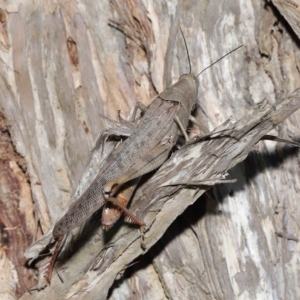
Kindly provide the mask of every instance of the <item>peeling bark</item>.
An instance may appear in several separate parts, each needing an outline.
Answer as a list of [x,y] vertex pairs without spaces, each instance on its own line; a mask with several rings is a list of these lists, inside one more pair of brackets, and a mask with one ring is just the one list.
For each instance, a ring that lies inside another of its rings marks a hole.
[[[24,266],[21,257],[35,235],[35,216],[39,223],[37,238],[48,231],[72,200],[71,194],[77,188],[78,194],[93,176],[91,166],[84,172],[97,136],[109,125],[101,115],[116,117],[119,108],[123,117],[128,116],[136,101],[147,102],[189,70],[184,44],[178,30],[180,26],[184,32],[191,58],[192,70],[196,73],[242,43],[244,47],[200,75],[199,102],[195,114],[211,129],[227,129],[234,137],[221,136],[182,148],[152,177],[138,189],[131,208],[144,218],[147,224],[146,243],[148,252],[142,256],[138,229],[120,222],[106,235],[99,226],[90,227],[90,236],[75,235],[60,256],[57,267],[64,284],[55,273],[51,285],[42,290],[24,294],[22,299],[52,298],[57,299],[73,298],[98,299],[134,298],[141,299],[231,299],[235,298],[252,299],[297,299],[299,293],[299,209],[298,200],[299,178],[299,150],[265,140],[254,146],[266,132],[285,138],[299,139],[299,111],[288,117],[280,103],[299,87],[299,69],[300,63],[297,16],[299,1],[155,1],[115,0],[110,2],[59,1],[38,3],[30,1],[0,4],[0,103],[10,127],[9,131],[16,150],[25,161],[20,169],[10,156],[1,158],[1,170],[7,170],[11,176],[3,175],[0,179],[14,178],[13,193],[5,191],[12,198],[3,197],[1,209],[3,228],[14,228],[20,223],[23,229],[11,235],[9,245],[2,238],[1,259],[5,259],[5,279],[13,287],[8,297],[16,298],[33,284],[32,271]],[[169,180],[180,180],[192,165],[203,169],[199,179],[207,179],[228,171],[230,179],[237,178],[237,182],[217,185],[200,197],[207,189],[199,191],[176,186],[157,189],[158,185]],[[96,271],[82,272],[100,253]],[[263,100],[264,105],[257,112],[254,107]],[[209,163],[198,157],[199,153],[207,156]],[[197,129],[191,128],[191,134],[198,135]],[[28,180],[34,204],[30,199]],[[225,123],[232,115],[235,120]],[[296,106],[288,109],[290,114]]]

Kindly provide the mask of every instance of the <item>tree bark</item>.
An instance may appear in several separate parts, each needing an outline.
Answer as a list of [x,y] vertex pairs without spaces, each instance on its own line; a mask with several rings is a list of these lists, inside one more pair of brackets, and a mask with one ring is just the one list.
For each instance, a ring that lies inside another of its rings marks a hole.
[[[41,4],[31,1],[12,3],[0,2],[0,19],[1,105],[3,112],[1,119],[1,193],[1,274],[0,296],[9,299],[34,299],[50,297],[54,299],[78,298],[83,299],[133,299],[297,299],[300,293],[299,246],[300,229],[298,223],[300,215],[297,193],[299,189],[299,150],[272,142],[260,141],[246,159],[229,170],[230,178],[237,178],[237,182],[216,185],[182,213],[188,204],[193,202],[189,189],[182,189],[181,197],[162,205],[160,215],[149,212],[145,220],[163,221],[153,240],[149,226],[147,252],[129,266],[142,250],[138,246],[139,231],[121,221],[108,235],[98,226],[91,237],[70,255],[70,249],[62,258],[58,270],[64,282],[55,273],[51,285],[41,291],[25,292],[37,282],[38,273],[26,266],[23,254],[26,248],[48,231],[69,205],[71,195],[77,186],[88,163],[96,138],[108,125],[102,114],[116,118],[118,109],[126,118],[137,101],[146,103],[189,70],[187,55],[179,28],[183,31],[188,46],[193,74],[197,73],[242,43],[243,48],[226,57],[199,76],[198,104],[194,113],[211,131],[233,116],[234,121],[250,114],[250,110],[262,101],[271,110],[298,88],[300,59],[297,18],[300,1],[216,1],[162,1],[114,0],[109,1],[45,1]],[[298,111],[281,124],[273,120],[276,126],[271,133],[280,137],[300,139]],[[98,270],[82,274],[87,261],[93,261],[100,252],[105,255]],[[101,246],[118,245],[103,252]],[[143,185],[137,193],[146,193],[147,186]],[[107,269],[102,266],[106,256],[108,262]],[[124,269],[122,277],[115,275]],[[182,201],[182,206],[171,205]],[[132,208],[139,209],[137,201]]]

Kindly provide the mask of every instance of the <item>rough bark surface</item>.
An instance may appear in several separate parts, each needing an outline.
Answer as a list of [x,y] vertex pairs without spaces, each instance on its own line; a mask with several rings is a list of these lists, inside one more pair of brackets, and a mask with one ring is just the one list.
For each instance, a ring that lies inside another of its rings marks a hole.
[[[15,300],[33,285],[32,270],[27,269],[22,255],[30,243],[48,231],[69,205],[71,195],[77,186],[90,159],[90,152],[99,133],[108,126],[102,114],[116,118],[118,108],[126,117],[137,101],[145,103],[189,70],[184,44],[178,29],[182,27],[189,49],[193,71],[198,72],[232,49],[243,44],[242,48],[201,74],[196,115],[212,130],[223,124],[219,129],[227,129],[232,135],[190,145],[175,153],[159,172],[137,191],[132,209],[145,219],[147,225],[145,253],[141,250],[138,229],[121,222],[107,234],[95,225],[87,238],[78,240],[77,234],[65,248],[56,266],[65,283],[54,273],[51,285],[42,290],[24,294],[22,299],[106,299],[166,299],[297,299],[300,292],[299,244],[300,228],[298,222],[300,215],[297,193],[299,189],[299,150],[273,142],[259,142],[253,151],[253,146],[268,132],[281,137],[299,139],[299,110],[282,123],[298,107],[299,99],[299,71],[300,59],[297,16],[300,1],[145,1],[132,0],[82,1],[0,2],[0,104],[8,124],[1,126],[1,150],[1,176],[0,227],[1,233],[1,278],[0,295]],[[191,170],[202,171],[197,180],[218,177],[228,170],[231,179],[237,178],[237,182],[215,186],[201,197],[206,190],[185,189],[181,186],[158,189],[158,185],[169,180],[182,181],[186,171],[191,176]],[[77,190],[81,191],[97,170],[89,166]],[[97,256],[96,271],[82,272]],[[207,169],[203,158],[198,157],[200,153],[207,155]],[[3,143],[11,138],[14,148]],[[237,122],[223,123],[232,116]],[[287,97],[296,90],[291,99]],[[136,259],[134,265],[125,270]]]

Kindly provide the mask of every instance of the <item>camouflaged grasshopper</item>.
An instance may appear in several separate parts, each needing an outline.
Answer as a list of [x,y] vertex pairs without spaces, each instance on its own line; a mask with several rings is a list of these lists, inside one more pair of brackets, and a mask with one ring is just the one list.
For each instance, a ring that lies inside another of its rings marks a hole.
[[125,183],[131,180],[139,177],[159,167],[167,159],[170,152],[177,140],[179,129],[186,136],[185,130],[188,124],[190,114],[197,100],[198,86],[199,85],[197,77],[191,74],[187,74],[180,77],[179,81],[157,96],[147,109],[134,131],[110,156],[111,157],[101,170],[87,190],[71,205],[66,213],[55,225],[52,234],[57,240],[56,248],[53,254],[49,269],[46,274],[47,281],[50,282],[51,278],[52,268],[58,252],[61,243],[65,234],[81,224],[96,211],[102,207],[106,201],[111,202],[124,212],[127,217],[135,223],[142,226],[144,222],[135,216],[123,205],[119,202],[115,196],[119,188]]
[[[46,279],[50,283],[53,266],[61,244],[63,237],[73,229],[83,224],[94,212],[98,210],[108,201],[114,205],[123,212],[133,223],[143,226],[144,222],[131,213],[121,201],[121,196],[118,194],[120,187],[126,183],[160,167],[167,159],[171,150],[177,141],[179,130],[188,141],[186,129],[190,120],[196,121],[191,114],[197,99],[199,82],[197,78],[205,69],[196,76],[190,73],[181,76],[177,82],[158,95],[146,109],[142,105],[138,106],[145,111],[144,114],[135,127],[131,135],[111,153],[105,165],[100,169],[98,174],[86,191],[72,204],[64,215],[55,225],[52,234],[56,240],[56,246],[48,269],[46,273]],[[131,197],[132,189],[125,196],[126,201]],[[113,222],[119,217],[119,213],[113,216]],[[208,132],[206,128],[202,126],[202,131]]]

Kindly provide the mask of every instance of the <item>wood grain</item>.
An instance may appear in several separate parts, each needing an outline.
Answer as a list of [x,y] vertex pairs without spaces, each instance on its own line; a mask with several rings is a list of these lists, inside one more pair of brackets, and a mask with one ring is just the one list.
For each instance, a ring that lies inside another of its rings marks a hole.
[[[125,118],[138,100],[145,103],[188,70],[185,48],[177,28],[182,27],[189,49],[193,71],[197,72],[242,43],[244,47],[202,74],[199,79],[200,86],[195,114],[212,130],[232,117],[236,120],[248,115],[253,108],[264,99],[271,109],[298,88],[300,60],[296,19],[298,10],[297,1],[175,1],[76,1],[36,2],[27,0],[22,2],[0,2],[0,103],[10,127],[9,131],[16,150],[25,159],[34,205],[34,214],[39,222],[39,237],[49,229],[68,205],[73,192],[82,190],[93,176],[96,168],[87,167],[97,135],[109,125],[99,114],[104,114],[116,118],[118,108]],[[146,220],[156,219],[153,225],[163,224],[162,237],[145,255],[137,258],[137,263],[124,272],[141,251],[138,244],[139,230],[121,223],[105,235],[100,226],[96,226],[89,240],[68,243],[57,267],[64,283],[55,275],[51,286],[42,291],[24,294],[23,299],[49,298],[60,299],[82,297],[86,299],[125,298],[148,299],[163,299],[168,297],[174,299],[230,299],[234,298],[247,299],[297,299],[299,293],[299,243],[284,237],[293,236],[299,239],[299,153],[297,149],[266,141],[246,150],[252,152],[247,158],[229,170],[231,178],[238,178],[237,183],[218,185],[186,210],[187,204],[194,202],[186,190],[175,202],[169,200],[159,213],[147,210]],[[300,139],[299,111],[270,132],[282,137]],[[83,274],[88,262],[92,261],[105,245],[114,244],[101,254],[116,260],[100,275],[104,268]],[[151,241],[149,224],[148,247],[159,237],[154,229]],[[110,19],[126,30],[125,34],[109,25]],[[28,236],[27,244],[31,243],[33,233]],[[18,298],[18,293],[14,290],[11,297]],[[124,276],[116,281],[118,271]],[[14,249],[20,255],[25,249]],[[172,217],[166,220],[168,209]],[[5,279],[11,280],[7,270]],[[278,115],[276,124],[282,121]],[[191,127],[192,134],[198,133]]]

